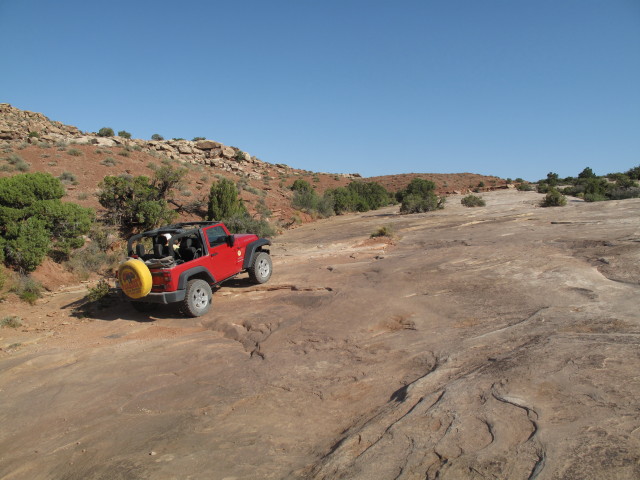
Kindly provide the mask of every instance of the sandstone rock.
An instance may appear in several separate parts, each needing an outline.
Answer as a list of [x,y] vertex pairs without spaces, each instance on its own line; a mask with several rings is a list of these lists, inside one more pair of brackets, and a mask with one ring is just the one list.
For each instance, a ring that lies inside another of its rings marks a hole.
[[222,147],[222,144],[219,143],[214,141],[208,140],[200,140],[202,141],[195,142],[195,147],[202,150],[211,150],[213,149]]
[[233,148],[226,146],[222,146],[221,148],[221,152],[224,157],[231,158],[235,157],[236,152],[235,151]]

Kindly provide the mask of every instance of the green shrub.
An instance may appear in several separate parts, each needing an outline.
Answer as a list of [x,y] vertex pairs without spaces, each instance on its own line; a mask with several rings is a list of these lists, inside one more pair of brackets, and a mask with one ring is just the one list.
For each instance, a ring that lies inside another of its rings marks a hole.
[[22,324],[22,320],[20,317],[16,316],[6,316],[1,319],[0,320],[0,327],[7,328],[18,328],[23,325]]
[[106,280],[102,279],[93,287],[89,287],[87,297],[89,301],[94,302],[98,302],[104,300],[110,293],[110,288],[109,284]]
[[15,285],[11,289],[11,291],[24,301],[30,304],[35,304],[36,300],[42,296],[42,291],[43,289],[41,284],[28,276],[20,276]]
[[518,191],[532,191],[533,189],[533,188],[530,183],[521,183],[516,186]]
[[160,141],[164,140],[164,138],[163,136],[156,133],[154,133],[151,137],[151,139],[156,141]]
[[130,152],[128,150],[124,149],[117,154],[124,157],[130,157]]
[[627,188],[614,188],[607,192],[608,199],[613,200],[619,200],[633,198],[640,198],[640,188],[636,187],[629,187]]
[[432,192],[430,192],[423,196],[416,194],[410,194],[404,197],[401,204],[400,213],[403,214],[419,213],[432,211],[444,208],[445,201],[444,197],[439,197]]
[[295,192],[292,201],[292,206],[297,209],[305,212],[310,213],[317,210],[319,199],[318,194],[314,190],[306,191],[300,190]]
[[401,203],[400,213],[403,214],[426,212],[444,208],[445,197],[438,197],[435,193],[436,186],[434,182],[418,178],[414,178],[406,188],[397,192],[396,197]]
[[39,132],[35,131],[30,131],[28,135],[29,138],[39,138],[40,136]]
[[380,227],[370,235],[371,238],[382,237],[392,237],[393,235],[393,229],[391,226],[387,225],[386,226],[382,226]]
[[477,186],[478,188],[482,188],[485,187],[485,183],[482,181],[480,181]]
[[205,140],[206,140],[206,137],[195,137],[191,140],[194,142]]
[[554,207],[565,206],[567,202],[566,197],[557,190],[552,187],[548,192],[541,204],[542,207]]
[[547,175],[546,184],[550,187],[554,187],[558,185],[559,179],[558,173],[550,172]]
[[590,167],[586,167],[578,176],[578,178],[582,179],[597,178],[597,176]]
[[243,214],[223,219],[225,224],[231,233],[253,233],[261,237],[272,237],[276,235],[275,229],[264,219],[256,219],[247,214]]
[[585,193],[583,197],[585,202],[596,202],[610,200],[606,196],[599,193]]
[[132,138],[132,134],[124,130],[122,130],[118,132],[118,136],[126,139],[130,139]]
[[640,180],[640,165],[637,166],[632,168],[626,172],[625,171],[626,175],[632,179],[636,180]]
[[100,190],[98,194],[99,203],[106,209],[105,218],[113,224],[118,226],[127,233],[135,229],[147,230],[162,224],[169,223],[175,219],[178,214],[169,207],[168,198],[172,187],[163,188],[167,184],[158,180],[157,176],[152,180],[145,176],[133,177],[129,175],[111,176],[106,176],[99,185]]
[[97,135],[101,137],[113,137],[114,135],[114,131],[112,128],[108,127],[104,127],[99,130]]
[[313,188],[310,183],[302,179],[296,179],[293,183],[291,187],[290,187],[292,191],[297,192],[304,192],[313,191]]
[[101,161],[100,164],[106,166],[114,166],[117,164],[116,160],[111,157],[107,157]]
[[481,207],[486,206],[486,204],[485,200],[481,197],[473,195],[468,195],[461,199],[461,204],[467,207]]
[[210,191],[207,216],[208,220],[220,220],[235,217],[239,217],[244,216],[247,212],[245,207],[238,195],[238,190],[234,182],[223,177],[219,182],[212,183]]

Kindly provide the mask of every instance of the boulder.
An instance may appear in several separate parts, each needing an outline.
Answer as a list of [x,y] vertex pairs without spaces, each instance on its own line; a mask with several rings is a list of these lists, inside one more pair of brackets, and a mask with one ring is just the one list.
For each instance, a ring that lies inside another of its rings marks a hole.
[[234,149],[230,147],[226,146],[221,146],[221,150],[222,156],[229,158],[231,158],[235,157],[236,153]]
[[222,147],[222,144],[219,143],[214,141],[208,140],[203,140],[195,142],[195,147],[202,150],[211,150],[213,149]]

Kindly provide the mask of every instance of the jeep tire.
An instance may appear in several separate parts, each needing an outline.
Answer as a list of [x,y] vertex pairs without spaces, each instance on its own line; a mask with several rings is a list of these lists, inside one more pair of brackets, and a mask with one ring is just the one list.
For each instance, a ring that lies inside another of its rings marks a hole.
[[181,306],[181,309],[186,316],[196,317],[204,315],[211,308],[212,294],[211,287],[206,281],[199,279],[188,280],[186,290],[186,294]]
[[272,273],[272,262],[269,254],[265,252],[257,252],[250,267],[249,266],[248,272],[251,279],[254,283],[263,284],[268,281]]

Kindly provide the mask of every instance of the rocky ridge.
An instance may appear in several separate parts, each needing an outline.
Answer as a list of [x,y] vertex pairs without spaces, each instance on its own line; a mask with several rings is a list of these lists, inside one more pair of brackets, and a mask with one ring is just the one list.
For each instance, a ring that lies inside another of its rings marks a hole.
[[[257,171],[267,163],[236,147],[227,146],[219,142],[207,139],[196,141],[191,141],[182,139],[160,140],[129,139],[122,137],[102,137],[94,132],[84,132],[76,127],[51,120],[43,114],[19,109],[3,102],[0,106],[0,146],[17,142],[27,142],[33,144],[44,142],[71,142],[79,144],[91,144],[102,147],[112,147],[121,146],[189,164],[209,166],[243,177],[259,180],[263,177]],[[283,164],[275,164],[276,173],[287,173],[291,168]],[[360,178],[358,173],[352,174],[333,174],[345,179]]]

